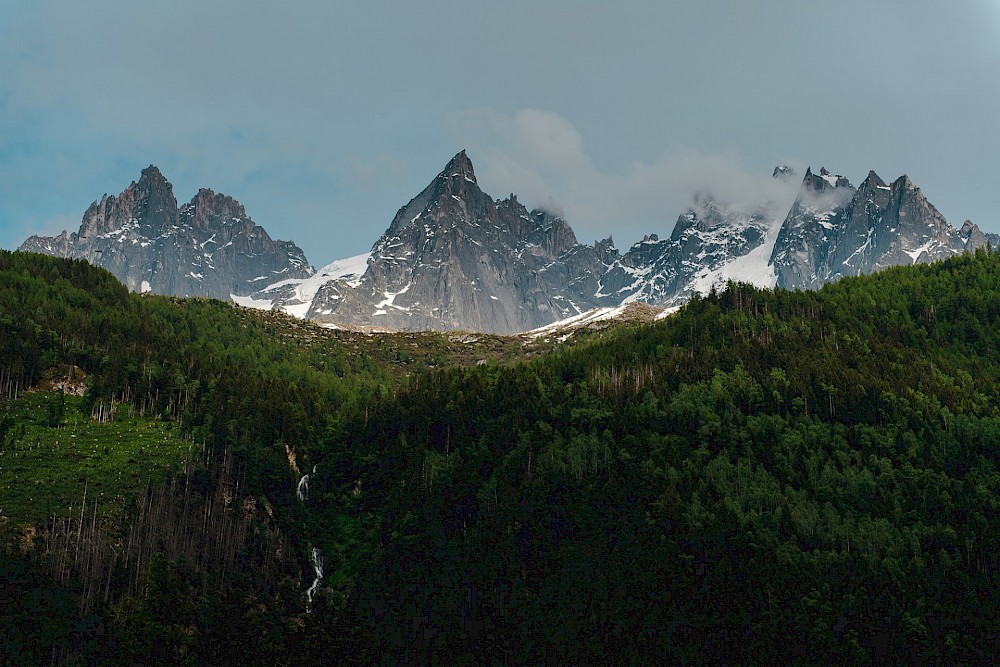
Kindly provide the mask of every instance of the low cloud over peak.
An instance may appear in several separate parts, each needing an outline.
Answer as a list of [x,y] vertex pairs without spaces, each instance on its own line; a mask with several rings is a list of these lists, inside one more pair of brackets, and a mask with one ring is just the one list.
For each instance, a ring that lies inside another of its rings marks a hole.
[[486,192],[515,192],[529,206],[562,213],[584,241],[602,238],[612,233],[629,244],[650,233],[669,235],[679,214],[691,206],[697,193],[710,193],[715,200],[735,208],[752,208],[770,203],[777,215],[784,215],[799,187],[798,179],[774,179],[769,171],[756,173],[745,168],[736,154],[709,154],[687,149],[665,150],[650,161],[633,160],[615,172],[598,168],[588,152],[583,137],[570,120],[550,111],[523,109],[509,116],[487,108],[448,114],[447,123],[457,143],[467,146],[478,166],[480,182]]

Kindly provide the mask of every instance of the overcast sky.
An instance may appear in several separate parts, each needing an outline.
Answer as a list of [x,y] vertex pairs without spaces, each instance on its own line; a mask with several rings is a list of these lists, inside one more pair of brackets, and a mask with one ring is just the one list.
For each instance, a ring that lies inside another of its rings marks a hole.
[[707,189],[736,200],[766,186],[775,164],[824,166],[858,184],[872,168],[888,182],[906,172],[953,225],[970,218],[986,230],[1000,232],[998,160],[1000,144],[1000,0],[813,2],[798,0],[656,2],[480,1],[446,2],[203,0],[17,0],[5,3],[0,40],[0,247],[15,248],[30,234],[77,230],[85,208],[104,193],[119,194],[149,163],[158,165],[183,203],[204,186],[231,195],[274,237],[298,242],[315,266],[366,251],[387,227],[394,213],[429,182],[455,153],[466,147],[482,188],[496,199],[514,191],[523,203],[562,211],[584,243],[612,234],[623,249],[646,233],[668,235],[694,190]]

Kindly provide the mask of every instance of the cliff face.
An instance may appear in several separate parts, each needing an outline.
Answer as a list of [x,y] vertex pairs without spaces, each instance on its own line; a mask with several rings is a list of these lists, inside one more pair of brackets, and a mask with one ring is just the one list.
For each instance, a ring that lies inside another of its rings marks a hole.
[[[480,190],[469,158],[463,151],[420,193],[400,209],[368,255],[333,263],[313,279],[281,281],[258,293],[256,302],[337,326],[393,330],[456,329],[500,333],[527,331],[589,310],[639,302],[673,308],[732,279],[762,286],[813,289],[844,276],[872,272],[892,265],[931,261],[986,244],[992,238],[968,221],[961,230],[951,227],[905,175],[889,186],[872,171],[857,189],[845,178],[822,169],[817,173],[807,170],[793,204],[765,200],[756,206],[735,205],[704,191],[677,220],[669,239],[650,234],[621,255],[610,237],[591,246],[579,245],[567,222],[541,210],[527,211],[513,195],[497,202]],[[793,170],[778,166],[771,175],[780,182],[792,182]]]
[[900,264],[927,263],[985,245],[989,238],[969,221],[961,230],[950,225],[906,175],[902,176],[889,185],[874,172],[870,172],[856,191],[844,178],[836,181],[807,173],[796,201],[785,220],[772,256],[779,287],[814,289],[827,282],[846,276],[865,274]]
[[131,183],[118,197],[105,195],[85,211],[79,231],[51,238],[34,236],[25,241],[20,250],[85,259],[112,272],[131,290],[181,296],[203,296],[226,299],[233,295],[249,294],[281,278],[305,278],[313,273],[301,249],[290,242],[272,240],[265,230],[254,223],[235,199],[203,188],[189,203],[179,208],[171,185],[154,165],[142,170],[139,181]]
[[776,278],[776,285],[788,288],[813,289],[823,284],[828,278],[823,267],[833,244],[831,240],[839,236],[832,233],[835,219],[854,196],[856,190],[846,178],[831,175],[824,168],[818,175],[807,169],[798,194],[783,222],[770,258]]
[[[52,237],[30,237],[20,249],[88,260],[113,272],[133,291],[229,299],[255,307],[275,308],[337,327],[388,330],[463,330],[494,333],[524,332],[598,308],[612,308],[637,301],[672,308],[731,280],[796,289],[814,289],[841,277],[873,272],[893,265],[929,262],[1000,240],[968,221],[959,229],[950,225],[906,175],[889,184],[872,171],[856,189],[844,176],[807,169],[793,204],[762,200],[758,205],[735,205],[709,192],[700,193],[677,219],[669,238],[648,235],[622,255],[609,237],[592,245],[580,245],[566,220],[547,211],[526,209],[513,194],[498,202],[480,189],[470,158],[462,151],[418,194],[400,209],[368,254],[333,262],[315,273],[297,245],[271,239],[234,198],[202,188],[190,202],[179,207],[170,184],[153,165],[118,196],[105,196],[86,210],[79,231]],[[778,166],[772,176],[794,188],[794,171]]]
[[471,162],[464,151],[455,156],[432,182],[397,213],[384,234],[373,246],[364,273],[352,280],[334,279],[319,288],[308,312],[310,318],[340,326],[414,330],[449,329],[504,333],[524,331],[594,307],[597,278],[607,267],[595,247],[581,246],[565,220],[540,210],[528,211],[513,195],[497,203],[479,188]]

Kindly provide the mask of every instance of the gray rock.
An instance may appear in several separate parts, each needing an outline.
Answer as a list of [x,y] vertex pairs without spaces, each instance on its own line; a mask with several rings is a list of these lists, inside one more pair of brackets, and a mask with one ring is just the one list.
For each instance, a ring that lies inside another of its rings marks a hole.
[[397,213],[383,236],[374,244],[368,264],[356,287],[343,280],[334,280],[319,289],[308,315],[317,321],[347,327],[399,330],[463,330],[497,333],[512,333],[528,330],[597,306],[598,277],[607,269],[607,258],[615,254],[599,244],[592,247],[578,244],[572,229],[562,218],[540,210],[528,211],[513,195],[497,203],[479,188],[471,162],[464,151],[455,156],[432,182]]
[[985,245],[989,238],[968,220],[961,230],[950,225],[906,175],[888,185],[873,170],[856,190],[842,177],[833,177],[823,169],[819,177],[807,171],[797,199],[784,222],[772,255],[778,286],[793,289],[815,289],[825,283],[845,277],[872,273],[892,266],[930,262]]
[[824,168],[819,175],[807,169],[798,196],[785,218],[772,251],[770,262],[773,266],[777,279],[777,285],[788,288],[811,289],[819,287],[826,279],[822,268],[829,252],[833,237],[834,222],[855,193],[854,187],[844,177],[832,177]]
[[[785,211],[772,202],[736,206],[703,192],[677,220],[668,239],[651,233],[622,254],[610,238],[583,246],[563,217],[543,210],[528,211],[513,194],[497,202],[479,188],[471,161],[463,150],[415,197],[400,209],[368,255],[332,263],[317,274],[294,243],[272,240],[235,199],[204,189],[179,208],[170,184],[152,165],[119,196],[105,196],[86,211],[79,232],[27,239],[20,249],[88,260],[113,272],[132,290],[184,296],[251,297],[242,302],[273,307],[338,327],[389,330],[460,330],[488,333],[523,333],[591,310],[639,302],[672,308],[731,279],[796,289],[814,289],[842,277],[869,273],[895,265],[929,262],[1000,241],[967,220],[960,230],[951,226],[905,175],[889,185],[871,171],[857,189],[843,176],[807,170],[794,203]],[[780,181],[795,177],[792,169],[778,166],[772,175]]]
[[252,221],[240,203],[230,197],[203,188],[189,203],[179,208],[171,185],[154,165],[142,170],[140,181],[134,182],[117,197],[105,195],[85,212],[79,231],[52,238],[33,236],[23,243],[19,250],[85,259],[112,272],[132,291],[181,296],[200,296],[229,299],[231,294],[248,295],[282,278],[305,278],[313,272],[303,252],[294,243],[272,240],[265,230]]

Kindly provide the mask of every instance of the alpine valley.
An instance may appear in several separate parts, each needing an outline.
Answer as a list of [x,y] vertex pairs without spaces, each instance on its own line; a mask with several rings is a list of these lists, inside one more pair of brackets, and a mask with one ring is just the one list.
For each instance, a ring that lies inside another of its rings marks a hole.
[[[731,282],[656,322],[621,321],[568,336],[336,331],[279,312],[240,308],[222,301],[130,293],[113,275],[84,261],[0,250],[0,662],[13,665],[596,664],[996,664],[1000,518],[1000,252],[981,248],[937,262],[845,277],[818,290],[765,290]],[[823,208],[805,216],[825,232]],[[850,202],[829,218],[852,219]],[[914,196],[905,181],[888,195]]]
[[872,172],[857,186],[825,170],[797,177],[778,167],[773,196],[747,206],[705,191],[680,215],[669,238],[651,234],[622,254],[609,239],[585,246],[559,216],[484,194],[464,151],[397,213],[370,253],[313,269],[297,245],[272,239],[234,199],[205,189],[180,207],[160,170],[150,166],[122,194],[93,203],[77,233],[28,240],[19,253],[0,249],[0,665],[619,664],[997,664],[1000,644],[1000,250],[974,225],[950,226],[905,175],[888,184]]
[[[316,271],[295,243],[272,240],[235,199],[204,188],[179,209],[170,184],[153,165],[118,196],[104,196],[86,211],[79,231],[51,238],[32,236],[19,250],[87,260],[110,271],[132,291],[229,299],[246,306],[281,310],[334,328],[390,331],[455,330],[507,334],[532,330],[600,308],[615,308],[635,301],[673,310],[693,297],[737,280],[758,286],[813,289],[846,276],[866,274],[896,265],[927,263],[1000,241],[967,220],[960,229],[949,224],[905,174],[888,184],[872,171],[856,189],[844,176],[807,170],[792,205],[763,199],[753,206],[736,205],[706,190],[696,196],[665,239],[651,233],[622,254],[609,237],[592,245],[580,244],[567,221],[542,209],[529,210],[512,194],[498,202],[479,188],[471,160],[463,150],[416,196],[401,208],[368,254],[332,262]],[[796,177],[789,167],[776,167],[773,176],[784,181]]]

